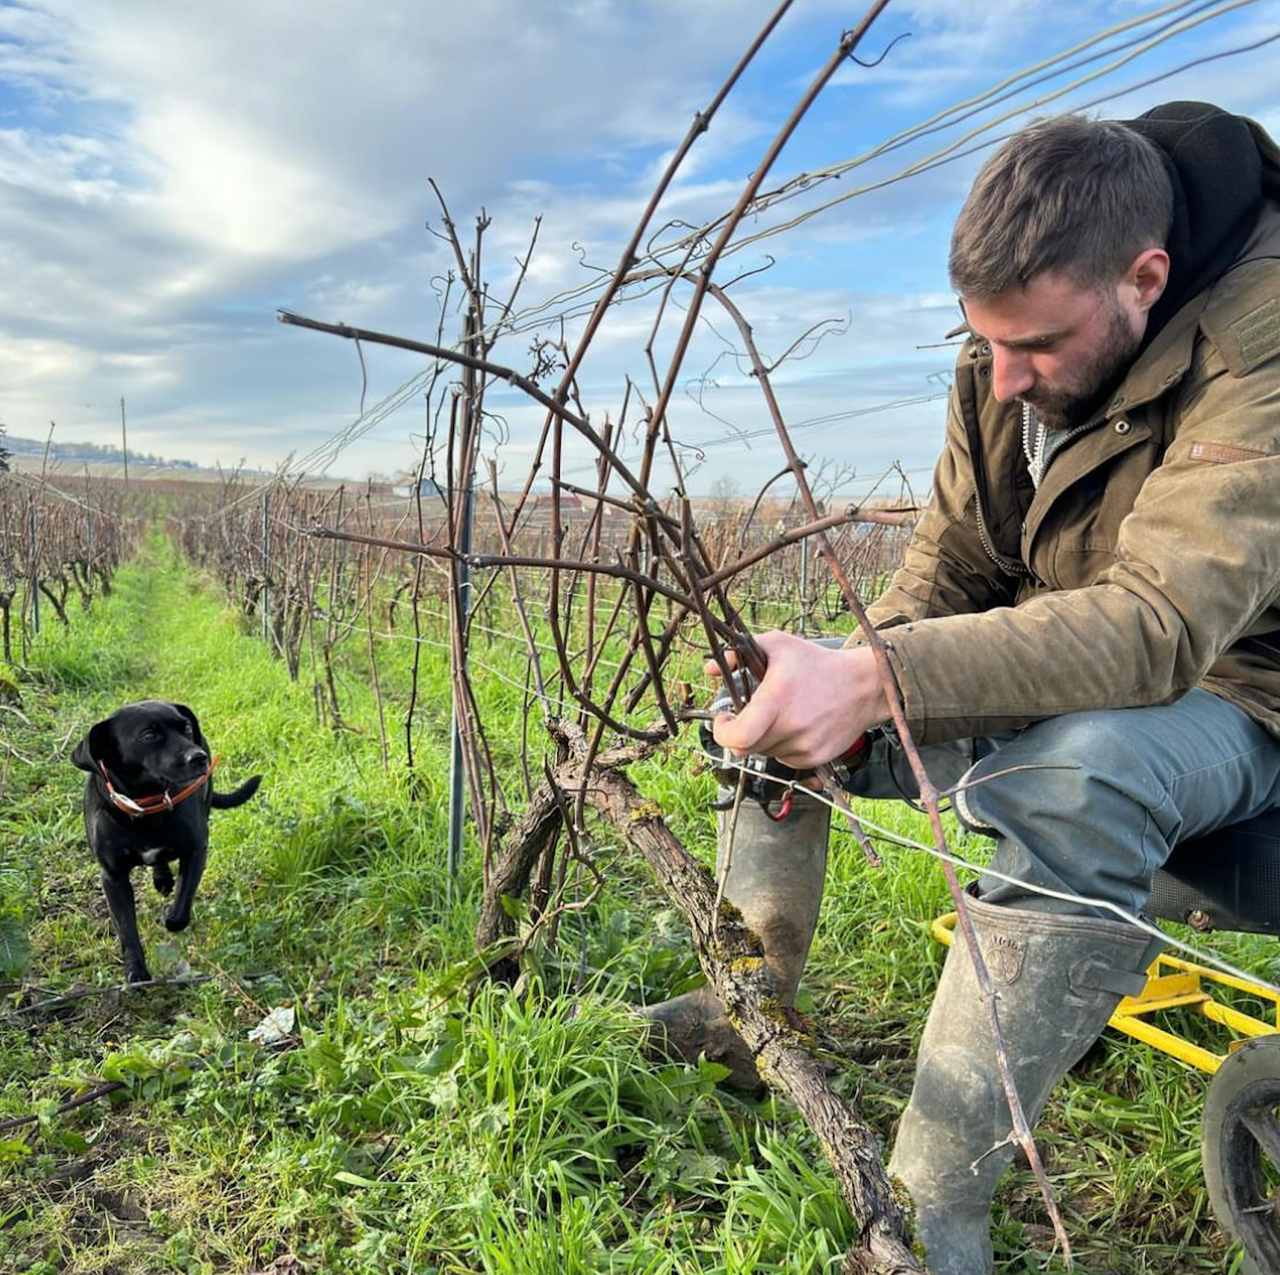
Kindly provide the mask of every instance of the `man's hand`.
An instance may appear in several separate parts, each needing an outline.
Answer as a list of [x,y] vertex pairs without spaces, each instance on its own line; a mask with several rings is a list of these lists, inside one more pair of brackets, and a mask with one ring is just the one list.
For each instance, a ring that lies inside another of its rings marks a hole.
[[[870,648],[830,649],[782,632],[770,632],[757,639],[769,659],[766,674],[753,693],[749,704],[737,716],[719,715],[714,724],[714,737],[720,745],[741,756],[764,753],[795,769],[810,769],[840,757],[867,730],[889,720],[888,704]],[[710,660],[707,673],[718,677],[719,668]]]

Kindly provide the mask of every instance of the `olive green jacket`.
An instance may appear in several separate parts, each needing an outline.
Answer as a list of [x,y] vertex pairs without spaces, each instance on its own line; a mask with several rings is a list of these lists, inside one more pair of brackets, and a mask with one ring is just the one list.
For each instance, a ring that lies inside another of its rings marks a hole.
[[1280,738],[1280,209],[1268,202],[1248,243],[1223,278],[1182,306],[1141,353],[1100,417],[1057,452],[1038,491],[1032,489],[1023,453],[1020,405],[997,403],[990,392],[990,348],[971,337],[960,354],[951,395],[945,446],[934,476],[933,493],[899,570],[869,616],[887,640],[911,732],[919,744],[986,734],[1073,711],[1162,704],[1199,685],[1235,703]]

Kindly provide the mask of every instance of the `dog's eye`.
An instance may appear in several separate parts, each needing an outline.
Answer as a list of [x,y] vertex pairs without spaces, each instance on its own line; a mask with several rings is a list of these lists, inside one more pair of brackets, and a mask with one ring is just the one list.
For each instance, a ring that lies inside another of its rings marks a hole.
[[157,739],[159,735],[158,731],[151,727],[147,727],[140,731],[138,737],[142,740],[148,741]]

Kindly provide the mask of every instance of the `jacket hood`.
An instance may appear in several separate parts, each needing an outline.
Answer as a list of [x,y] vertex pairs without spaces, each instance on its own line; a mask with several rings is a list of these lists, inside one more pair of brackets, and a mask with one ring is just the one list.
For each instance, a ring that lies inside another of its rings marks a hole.
[[1257,221],[1264,197],[1280,200],[1280,151],[1258,124],[1204,102],[1180,101],[1161,105],[1126,123],[1162,149],[1174,191],[1174,218],[1167,246],[1171,263],[1168,288],[1151,313],[1146,339],[1148,343],[1184,302],[1221,277],[1239,254]]

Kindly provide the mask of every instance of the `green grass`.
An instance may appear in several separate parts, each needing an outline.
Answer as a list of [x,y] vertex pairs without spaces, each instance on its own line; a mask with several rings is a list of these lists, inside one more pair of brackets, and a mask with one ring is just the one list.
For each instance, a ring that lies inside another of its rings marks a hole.
[[[381,760],[373,698],[354,668],[343,673],[345,730],[318,725],[308,680],[297,681],[157,542],[71,630],[44,633],[27,668],[4,675],[0,730],[12,750],[0,771],[0,956],[10,964],[9,1007],[82,986],[106,992],[22,1019],[0,1007],[0,1118],[39,1112],[41,1124],[0,1137],[0,1271],[116,1275],[166,1271],[549,1275],[553,1272],[738,1275],[838,1271],[852,1223],[810,1131],[784,1102],[742,1100],[715,1088],[715,1072],[648,1062],[630,1003],[657,998],[696,973],[676,916],[630,855],[600,847],[608,890],[581,923],[566,920],[558,949],[534,959],[519,987],[460,996],[479,890],[474,850],[456,883],[445,875],[444,738],[418,738],[419,779]],[[1224,1271],[1231,1260],[1208,1217],[1195,1148],[1204,1079],[1146,1048],[1109,1036],[1053,1100],[1039,1137],[1085,1275]],[[84,728],[126,700],[154,696],[191,704],[218,754],[223,788],[262,771],[263,792],[242,809],[215,813],[211,857],[190,931],[170,937],[159,924],[159,900],[139,880],[143,936],[155,974],[207,973],[210,982],[121,996],[118,955],[78,816],[82,778],[67,758]],[[835,839],[823,917],[804,993],[841,1087],[886,1138],[910,1088],[911,1057],[942,957],[926,926],[948,904],[940,870],[921,854],[888,848],[878,868],[843,834]],[[1001,1273],[1054,1270],[1043,1208],[1026,1173],[1007,1180],[995,1218]],[[699,853],[712,854],[708,783],[677,754],[636,774]],[[293,1007],[297,1031],[280,1049],[253,1044],[247,1034],[275,1006]],[[124,1083],[113,1099],[54,1116],[55,1105],[103,1078]],[[485,696],[519,730],[518,696],[490,685]],[[919,839],[921,820],[890,806],[876,819]],[[1242,940],[1235,953],[1274,965],[1271,949]],[[404,655],[384,658],[385,684],[402,684]],[[441,706],[448,678],[436,662],[430,693]]]

